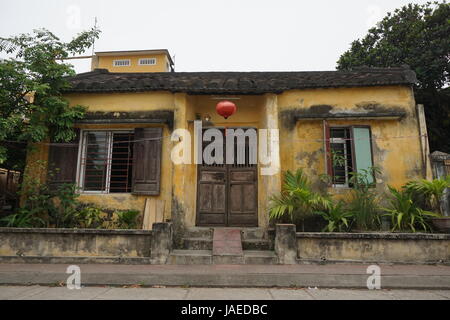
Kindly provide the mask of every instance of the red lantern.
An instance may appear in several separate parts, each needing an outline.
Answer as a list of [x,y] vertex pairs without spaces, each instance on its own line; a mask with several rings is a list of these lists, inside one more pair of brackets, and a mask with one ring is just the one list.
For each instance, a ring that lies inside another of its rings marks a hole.
[[219,102],[216,106],[216,110],[218,114],[222,116],[226,119],[235,113],[237,108],[235,104],[229,101],[225,101],[227,100]]

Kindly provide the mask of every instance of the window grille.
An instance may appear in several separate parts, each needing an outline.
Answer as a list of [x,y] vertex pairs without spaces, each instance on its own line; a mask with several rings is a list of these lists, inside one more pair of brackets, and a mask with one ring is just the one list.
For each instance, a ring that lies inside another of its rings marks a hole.
[[142,58],[140,59],[139,60],[139,65],[155,65],[156,63],[156,59],[154,58]]
[[[372,170],[373,168],[373,159],[370,128],[363,126],[352,126],[350,127],[335,127],[329,129],[330,136],[329,151],[330,156],[329,158],[331,170],[332,185],[336,187],[351,187],[351,176],[354,171],[366,177],[368,183],[373,183],[375,182]],[[372,173],[367,175],[367,171]]]
[[131,61],[128,59],[123,59],[119,60],[115,60],[113,61],[113,65],[116,67],[125,66],[129,66],[131,65]]
[[80,170],[81,174],[80,181],[80,186],[83,192],[115,193],[120,192],[131,192],[132,172],[134,132],[126,131],[85,131],[83,134],[80,164]]

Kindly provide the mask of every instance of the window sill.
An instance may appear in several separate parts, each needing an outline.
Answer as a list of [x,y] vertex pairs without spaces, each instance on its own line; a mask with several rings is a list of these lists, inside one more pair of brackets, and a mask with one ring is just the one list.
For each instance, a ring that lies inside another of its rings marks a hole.
[[328,192],[336,194],[345,194],[352,190],[355,190],[352,188],[347,186],[343,187],[345,186],[334,187],[336,186],[331,186],[329,187],[328,188]]
[[100,195],[104,196],[109,195],[132,195],[132,193],[130,192],[111,193],[95,192],[78,192],[79,195]]

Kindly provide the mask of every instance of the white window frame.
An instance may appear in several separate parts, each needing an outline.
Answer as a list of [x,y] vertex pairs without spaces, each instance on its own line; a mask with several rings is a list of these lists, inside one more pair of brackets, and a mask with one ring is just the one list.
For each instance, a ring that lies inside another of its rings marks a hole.
[[[113,66],[116,67],[127,67],[131,66],[131,60],[129,59],[115,59],[117,60],[113,60]],[[121,65],[120,63],[119,65],[116,63],[120,61],[126,61],[129,63],[127,64]]]
[[[77,164],[77,182],[78,192],[82,194],[109,194],[110,188],[111,167],[112,159],[112,141],[114,133],[131,133],[135,130],[113,129],[81,129],[80,132],[80,137],[78,157]],[[106,131],[107,133],[108,148],[107,155],[107,166],[105,182],[105,190],[84,190],[84,182],[85,170],[86,166],[82,164],[82,159],[84,159],[86,154],[86,147],[87,134],[85,133],[92,132],[98,132],[101,131]],[[125,193],[130,193],[128,192],[122,192]]]
[[[138,61],[138,65],[149,66],[156,65],[157,63],[157,59],[155,58],[140,58]],[[154,62],[152,63],[142,63],[143,60],[150,60]]]

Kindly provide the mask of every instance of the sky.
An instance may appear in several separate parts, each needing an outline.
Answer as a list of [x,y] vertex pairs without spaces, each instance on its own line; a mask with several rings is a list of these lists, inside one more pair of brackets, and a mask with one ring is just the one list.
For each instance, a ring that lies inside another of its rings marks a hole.
[[[102,32],[95,44],[95,51],[168,49],[175,61],[175,71],[303,71],[334,70],[339,56],[349,48],[352,41],[364,36],[369,28],[373,26],[389,12],[408,3],[426,4],[427,0],[318,0],[312,1],[288,0],[160,0],[1,0],[0,21],[0,38],[29,32],[38,28],[46,28],[67,42],[79,32],[93,27],[95,18]],[[78,73],[90,71],[90,59],[71,61]],[[91,48],[86,54],[91,54]]]

